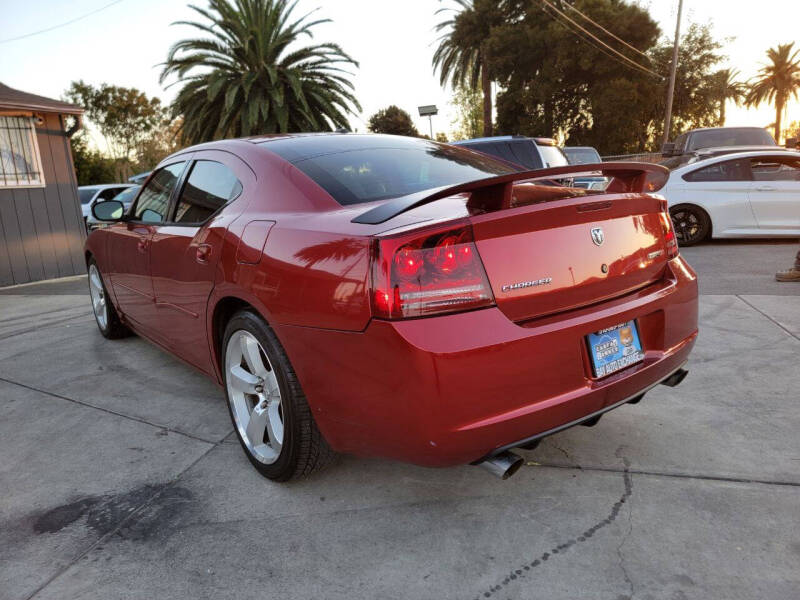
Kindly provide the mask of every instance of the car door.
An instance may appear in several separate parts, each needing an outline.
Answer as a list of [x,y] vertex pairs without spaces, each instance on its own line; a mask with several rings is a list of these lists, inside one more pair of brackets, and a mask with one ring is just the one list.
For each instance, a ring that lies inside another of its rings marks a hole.
[[147,328],[154,316],[154,295],[150,272],[150,246],[155,227],[166,219],[171,197],[178,181],[187,164],[187,160],[178,160],[159,169],[149,180],[139,195],[131,213],[130,219],[116,224],[108,228],[107,256],[109,257],[109,272],[113,291],[119,307],[124,316]]
[[683,174],[682,178],[685,183],[677,182],[674,188],[677,193],[669,198],[670,205],[685,203],[697,204],[704,208],[711,217],[715,235],[727,232],[754,230],[758,227],[750,204],[749,195],[751,180],[750,168],[748,159],[733,159],[720,161],[693,169]]
[[750,189],[750,200],[759,228],[779,233],[783,232],[788,234],[800,230],[800,157],[784,156],[764,156],[750,159],[753,178]]
[[[172,207],[170,221],[157,227],[153,235],[150,257],[150,266],[154,290],[159,335],[166,346],[184,360],[209,373],[213,372],[209,342],[206,327],[206,308],[215,280],[224,236],[228,226],[245,208],[247,192],[255,187],[255,175],[245,163],[227,152],[215,151],[202,151],[194,155]],[[233,202],[238,208],[234,210],[220,210]]]

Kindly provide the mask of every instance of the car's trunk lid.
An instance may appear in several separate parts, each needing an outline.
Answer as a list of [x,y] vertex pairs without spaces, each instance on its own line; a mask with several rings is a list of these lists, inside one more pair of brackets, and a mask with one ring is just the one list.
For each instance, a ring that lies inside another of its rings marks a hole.
[[[510,319],[518,322],[599,302],[632,292],[662,278],[666,261],[666,250],[662,220],[663,200],[648,194],[629,193],[550,200],[486,213],[471,218],[476,244],[487,273],[498,307]],[[541,196],[544,186],[515,186],[515,197],[527,192]]]

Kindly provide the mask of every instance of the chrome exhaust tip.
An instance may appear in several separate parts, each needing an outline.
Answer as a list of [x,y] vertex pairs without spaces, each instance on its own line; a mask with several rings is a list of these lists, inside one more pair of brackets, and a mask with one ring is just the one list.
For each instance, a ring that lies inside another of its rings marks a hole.
[[680,368],[671,375],[662,381],[661,380],[661,384],[671,387],[675,387],[683,381],[688,374],[688,370]]
[[506,451],[478,463],[478,465],[503,480],[507,479],[517,472],[524,462],[524,459],[518,455],[508,451]]

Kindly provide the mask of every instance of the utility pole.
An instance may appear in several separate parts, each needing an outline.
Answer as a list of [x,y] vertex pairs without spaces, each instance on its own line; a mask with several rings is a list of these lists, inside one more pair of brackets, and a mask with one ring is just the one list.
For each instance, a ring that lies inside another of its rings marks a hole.
[[672,109],[678,57],[681,15],[682,13],[683,0],[679,0],[673,52],[670,73],[666,104],[666,108],[663,139],[663,143],[668,143],[671,127]]

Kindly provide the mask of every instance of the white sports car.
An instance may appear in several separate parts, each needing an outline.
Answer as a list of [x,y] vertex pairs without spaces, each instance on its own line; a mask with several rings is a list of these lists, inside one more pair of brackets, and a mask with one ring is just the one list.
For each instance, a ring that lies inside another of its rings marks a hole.
[[678,242],[684,246],[695,244],[707,238],[766,237],[800,237],[800,152],[777,149],[773,151],[754,151],[723,155],[695,162],[673,170],[666,186],[660,191],[668,200]]

